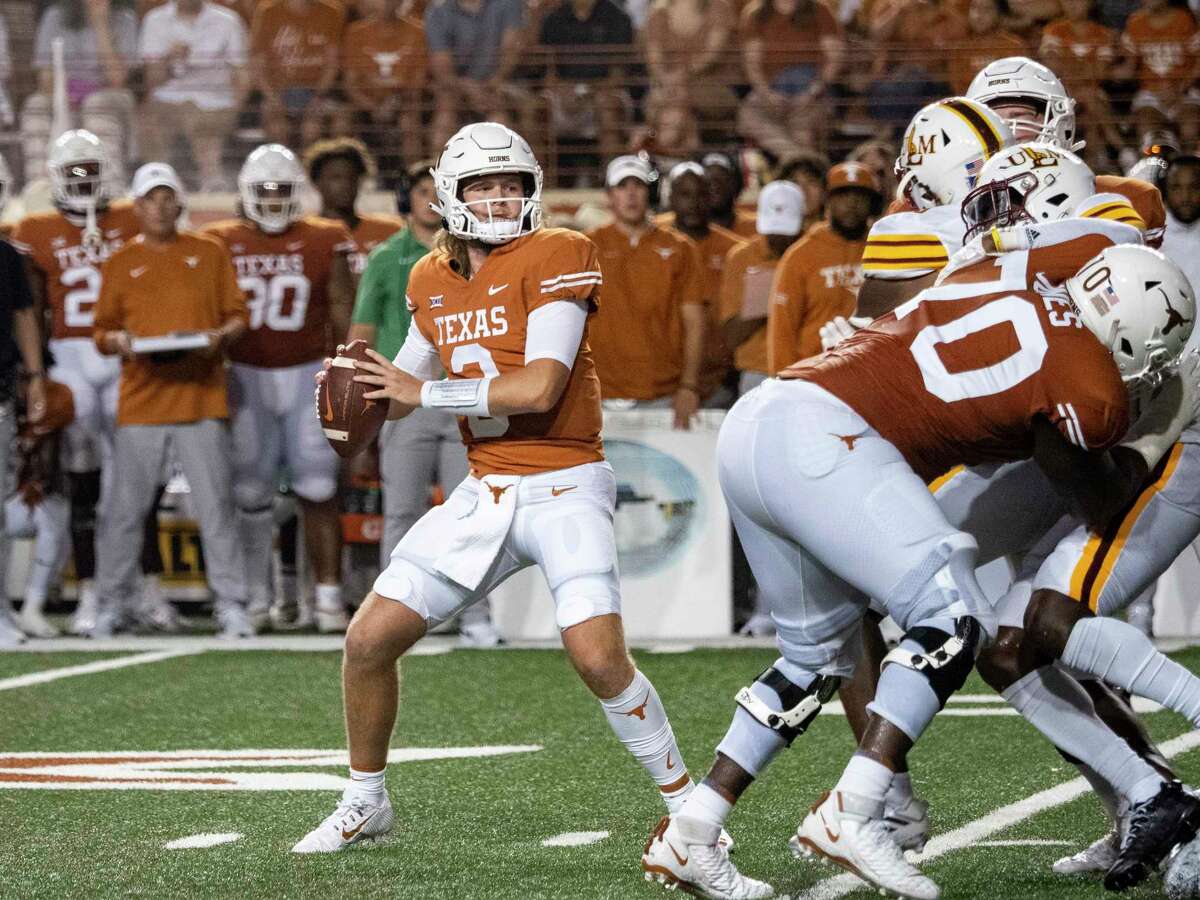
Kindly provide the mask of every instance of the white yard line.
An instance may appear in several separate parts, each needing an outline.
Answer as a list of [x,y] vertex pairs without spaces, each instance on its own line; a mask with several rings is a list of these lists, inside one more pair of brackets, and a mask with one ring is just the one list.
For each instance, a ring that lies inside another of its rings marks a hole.
[[[914,858],[919,862],[931,860],[951,852],[975,845],[994,834],[1046,810],[1065,804],[1088,792],[1091,788],[1083,778],[1077,778],[1000,808],[981,818],[931,840],[922,854]],[[821,881],[799,896],[804,900],[830,900],[864,888],[866,884],[855,876],[846,874]],[[1162,744],[1160,748],[1169,759],[1200,746],[1200,731],[1191,731]]]
[[46,670],[0,680],[0,691],[8,690],[36,685],[76,676],[86,675],[156,662],[201,652],[199,649],[183,649],[163,650],[121,657],[56,669]]

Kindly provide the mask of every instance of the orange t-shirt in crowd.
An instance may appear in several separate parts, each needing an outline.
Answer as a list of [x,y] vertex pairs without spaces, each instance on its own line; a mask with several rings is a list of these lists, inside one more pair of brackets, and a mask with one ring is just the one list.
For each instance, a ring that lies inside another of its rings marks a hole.
[[315,87],[320,83],[330,64],[329,52],[340,50],[346,17],[346,9],[334,0],[308,0],[308,9],[301,14],[290,9],[289,0],[270,0],[257,7],[251,28],[251,50],[259,56],[271,83],[280,89]]
[[1139,87],[1152,93],[1173,96],[1186,90],[1195,74],[1197,56],[1200,52],[1200,35],[1195,18],[1188,9],[1172,8],[1160,15],[1153,15],[1141,9],[1130,15],[1121,38],[1122,50],[1137,58]]
[[820,327],[836,316],[850,316],[856,308],[858,290],[864,280],[862,258],[867,239],[849,240],[841,236],[825,222],[814,227],[785,253],[775,272],[767,332],[767,371],[772,374],[795,362],[821,353]]
[[1024,40],[1012,32],[1001,29],[984,35],[970,34],[954,43],[950,49],[949,80],[954,95],[963,95],[978,72],[996,59],[1027,54],[1029,50]]
[[427,78],[427,49],[423,25],[418,21],[406,17],[384,21],[365,20],[353,22],[346,27],[342,41],[341,55],[344,78],[355,83],[362,92],[380,102],[387,100],[398,91],[423,87]]
[[672,395],[679,387],[684,365],[684,336],[681,306],[710,304],[714,299],[705,295],[705,270],[695,243],[675,230],[653,226],[634,243],[615,223],[587,232],[598,248],[600,267],[604,277],[604,310],[591,325],[591,344],[604,398],[652,400]]
[[1118,33],[1092,20],[1077,24],[1065,18],[1048,23],[1043,30],[1038,54],[1052,65],[1053,70],[1065,83],[1095,83],[1107,77],[1107,69],[1114,62]]
[[705,338],[705,352],[700,371],[700,396],[705,399],[720,387],[732,362],[730,349],[726,345],[720,329],[719,305],[716,301],[720,293],[722,276],[728,253],[744,242],[739,236],[719,226],[710,224],[708,235],[696,243],[704,271],[704,296],[709,299],[709,316]]
[[[930,52],[930,48],[944,48],[956,45],[967,37],[966,3],[944,2],[932,2],[928,0],[915,0],[905,4],[898,17],[891,40],[887,42],[889,50],[898,51],[892,65],[918,67],[933,76],[946,76],[948,72],[948,53]],[[875,7],[875,15],[882,15],[889,3],[877,3]]]
[[[766,237],[761,235],[732,249],[727,256],[721,286],[718,319],[722,325],[737,318],[765,318],[769,313],[772,286],[775,272],[780,260],[770,249]],[[766,322],[734,350],[734,365],[739,372],[768,372],[767,327]]]
[[101,265],[141,230],[130,201],[117,201],[99,215],[97,223],[101,238],[96,245],[83,245],[83,228],[74,224],[61,212],[54,210],[29,215],[19,221],[13,229],[11,241],[18,250],[29,257],[44,278],[47,304],[51,312],[51,339],[92,338],[95,306],[101,291]]
[[222,242],[232,257],[240,288],[244,291],[249,315],[249,330],[229,349],[232,361],[265,368],[289,367],[321,359],[329,351],[330,300],[328,290],[334,256],[351,254],[356,246],[342,222],[308,215],[278,234],[269,234],[247,219],[233,219],[207,224],[202,230]]
[[386,214],[364,214],[359,217],[358,224],[351,233],[356,249],[348,257],[352,275],[357,279],[365,269],[367,258],[371,251],[406,226],[405,220],[399,216]]
[[601,275],[594,244],[581,234],[563,229],[543,229],[494,248],[470,281],[455,272],[445,251],[436,250],[421,258],[412,269],[406,293],[413,324],[436,349],[449,379],[468,379],[495,376],[524,369],[529,314],[547,304],[563,300],[585,301],[589,307],[589,319],[567,385],[555,406],[547,412],[500,417],[458,417],[472,472],[478,477],[493,473],[522,475],[557,470],[602,460],[600,387],[587,336],[600,302]]
[[841,28],[832,12],[821,0],[812,3],[811,14],[798,24],[793,21],[793,17],[781,15],[773,9],[764,19],[760,19],[759,11],[764,3],[770,5],[772,0],[757,0],[743,9],[740,19],[739,37],[742,42],[762,41],[762,68],[768,84],[786,69],[801,65],[822,65],[821,41],[826,38],[841,38]]
[[[166,247],[150,247],[140,234],[111,256],[102,268],[102,287],[95,314],[94,339],[99,347],[106,332],[124,330],[134,337],[153,337],[178,332],[215,330],[234,320],[247,320],[247,309],[225,246],[210,236],[183,231]],[[188,352],[178,359],[166,361],[137,357],[122,362],[116,422],[118,426],[180,424],[228,417],[225,365],[221,357]]]

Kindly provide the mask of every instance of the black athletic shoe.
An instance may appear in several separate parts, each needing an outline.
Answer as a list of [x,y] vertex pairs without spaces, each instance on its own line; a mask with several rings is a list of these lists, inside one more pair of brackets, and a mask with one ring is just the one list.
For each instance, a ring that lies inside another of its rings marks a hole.
[[1117,859],[1109,869],[1104,880],[1105,888],[1112,891],[1123,891],[1144,881],[1175,846],[1191,840],[1200,828],[1200,799],[1185,790],[1180,782],[1172,781],[1165,784],[1158,794],[1132,808],[1129,814],[1129,826]]

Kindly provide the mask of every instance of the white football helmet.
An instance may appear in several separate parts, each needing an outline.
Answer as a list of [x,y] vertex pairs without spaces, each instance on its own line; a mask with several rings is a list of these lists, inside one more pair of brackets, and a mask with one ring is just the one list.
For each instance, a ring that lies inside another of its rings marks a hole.
[[[528,144],[520,135],[503,125],[491,122],[479,122],[464,127],[448,141],[432,173],[439,205],[432,208],[441,214],[448,232],[458,237],[490,244],[502,244],[537,230],[543,223],[541,200],[543,177],[542,170]],[[476,175],[519,173],[525,185],[525,193],[518,219],[499,219],[492,216],[492,199],[464,203],[461,191],[465,182]]]
[[98,137],[86,129],[64,131],[51,145],[47,159],[47,165],[52,185],[52,194],[55,205],[65,211],[82,215],[102,205],[107,198],[105,186],[110,164],[106,149]]
[[984,163],[1013,142],[1012,135],[1001,119],[984,105],[961,97],[952,97],[930,104],[918,112],[905,131],[901,153],[896,162],[896,173],[900,181],[899,192],[920,210],[947,205],[960,205],[975,185]]
[[268,234],[284,233],[300,216],[302,211],[300,193],[306,179],[304,169],[292,151],[280,144],[264,144],[249,154],[238,175],[238,186],[243,214]]
[[1095,177],[1090,168],[1071,152],[1051,144],[1030,142],[1016,145],[991,158],[980,170],[977,187],[967,196],[962,206],[962,217],[967,228],[964,243],[990,227],[1003,227],[1025,222],[1050,222],[1069,217],[1083,201],[1095,194]]
[[1196,308],[1194,293],[1187,276],[1160,252],[1140,245],[1117,245],[1105,249],[1081,268],[1065,285],[1068,294],[1078,309],[1083,323],[1111,352],[1124,381],[1134,396],[1156,389],[1176,364],[1193,330]]
[[1018,140],[1049,143],[1075,152],[1085,145],[1076,141],[1075,101],[1070,97],[1059,78],[1047,67],[1027,57],[1006,57],[989,63],[973,79],[965,95],[992,108],[1012,103],[1028,104],[1036,111],[1035,118],[1006,118],[1006,123]]

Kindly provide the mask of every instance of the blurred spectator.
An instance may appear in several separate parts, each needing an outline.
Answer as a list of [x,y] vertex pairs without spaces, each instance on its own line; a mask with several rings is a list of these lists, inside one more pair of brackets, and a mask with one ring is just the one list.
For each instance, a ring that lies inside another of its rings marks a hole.
[[145,86],[149,95],[142,107],[140,156],[151,160],[169,160],[172,140],[177,135],[185,136],[195,157],[201,192],[223,191],[230,188],[221,168],[221,153],[224,140],[233,129],[248,86],[247,59],[247,29],[237,13],[207,0],[175,0],[146,13],[139,42],[139,55],[145,66]]
[[841,68],[842,42],[840,26],[821,0],[752,0],[741,13],[740,30],[744,67],[752,91],[739,109],[740,132],[778,160],[799,148],[821,147],[828,125],[830,92]]
[[1121,39],[1121,48],[1128,65],[1135,66],[1139,89],[1131,106],[1139,136],[1153,129],[1174,126],[1186,148],[1193,149],[1200,134],[1200,95],[1194,85],[1200,69],[1200,30],[1191,12],[1185,7],[1171,6],[1169,0],[1143,0],[1140,8],[1129,17]]
[[1006,27],[1009,12],[1006,0],[970,0],[967,15],[967,33],[952,49],[949,71],[951,91],[957,95],[963,95],[978,72],[994,60],[1010,56],[1026,55],[1027,48],[1024,40]]
[[872,171],[883,195],[889,201],[895,197],[897,186],[897,180],[895,172],[897,153],[896,147],[888,142],[876,139],[867,141],[855,147],[847,156],[846,161],[861,162]]
[[353,238],[356,249],[347,256],[351,273],[357,281],[364,271],[368,253],[405,227],[405,221],[398,216],[380,213],[359,213],[356,208],[360,190],[365,179],[375,177],[376,165],[365,145],[353,138],[335,138],[315,143],[305,151],[304,164],[310,181],[321,197],[320,216],[343,222]]
[[[426,9],[424,24],[429,53],[431,79],[434,96],[434,115],[431,127],[433,147],[441,147],[460,126],[460,117],[464,114],[513,126],[528,139],[545,130],[537,120],[536,108],[526,95],[510,81],[525,44],[525,19],[521,0],[437,0]],[[515,105],[520,120],[518,128],[511,110]]]
[[733,29],[737,21],[736,5],[728,0],[655,0],[650,10],[643,37],[651,85],[647,106],[656,112],[647,118],[665,119],[664,125],[684,126],[698,116],[707,121],[722,123],[733,120],[738,98],[729,87],[743,80],[733,40]]
[[347,11],[338,0],[265,0],[257,7],[251,29],[251,44],[255,77],[262,96],[262,123],[268,141],[291,145],[293,124],[298,124],[300,144],[307,145],[320,138],[328,125],[333,133],[348,133],[349,127],[344,106],[338,101],[335,90],[339,68],[339,55]]
[[[225,349],[246,330],[247,308],[228,253],[212,238],[176,230],[183,207],[182,187],[175,172],[163,163],[150,163],[136,172],[131,189],[142,233],[113,254],[102,268],[102,286],[94,321],[94,340],[101,353],[122,356],[111,488],[97,542],[97,571],[102,609],[92,636],[104,638],[123,625],[128,615],[143,538],[143,518],[153,502],[169,444],[183,469],[200,526],[208,582],[216,597],[215,617],[225,638],[253,635],[245,609],[245,566],[234,515]],[[149,355],[134,353],[134,339],[169,335],[180,330],[204,335],[204,347]]]
[[708,178],[703,167],[695,162],[682,162],[672,169],[667,180],[668,199],[671,212],[657,221],[681,232],[696,243],[703,265],[705,285],[703,294],[709,301],[705,352],[700,375],[701,405],[708,408],[728,408],[737,395],[726,384],[732,363],[732,355],[721,334],[717,299],[719,295],[723,270],[728,251],[744,242],[739,236],[710,221]]
[[734,349],[739,395],[746,393],[766,378],[769,371],[767,341],[773,279],[780,260],[801,235],[805,227],[806,203],[803,191],[792,181],[780,180],[765,185],[759,194],[757,219],[759,235],[729,252],[720,291],[719,316],[726,343]]
[[[236,12],[246,26],[251,22],[256,4],[256,0],[210,0],[216,4]],[[145,15],[152,10],[172,1],[170,0],[137,0],[137,13],[140,19],[144,20]]]
[[402,13],[404,0],[358,0],[360,19],[346,26],[341,51],[344,90],[354,114],[364,128],[366,139],[382,156],[389,157],[398,142],[403,163],[399,168],[412,164],[425,155],[424,141],[425,135],[421,120],[428,62],[424,30],[421,22]]
[[1178,138],[1171,132],[1157,130],[1146,133],[1143,138],[1139,159],[1131,166],[1126,174],[1130,177],[1145,181],[1163,190],[1165,186],[1166,175],[1170,162],[1180,151]]
[[860,14],[861,25],[878,48],[875,58],[877,79],[871,87],[870,115],[873,119],[893,127],[903,127],[922,106],[949,93],[947,65],[949,53],[930,53],[930,47],[947,48],[955,45],[966,36],[966,21],[961,4],[954,0],[866,0]]
[[704,155],[702,162],[709,184],[710,221],[744,238],[752,237],[756,234],[754,214],[737,207],[737,201],[743,191],[743,180],[741,168],[734,156],[720,152],[711,152]]
[[611,158],[627,146],[624,137],[630,100],[624,86],[627,79],[627,67],[634,58],[634,35],[630,17],[611,0],[567,0],[542,20],[540,43],[549,56],[544,88],[549,114],[549,126],[559,136],[589,138],[596,141],[598,151],[604,159]]
[[850,162],[833,166],[827,177],[827,221],[815,226],[784,255],[777,268],[773,285],[767,340],[768,371],[771,375],[794,362],[821,353],[820,327],[836,316],[850,316],[855,309],[858,289],[863,281],[862,257],[871,218],[881,210],[883,199],[873,173],[863,164]]
[[46,152],[51,139],[53,74],[52,43],[55,38],[63,38],[67,97],[72,120],[66,127],[81,126],[99,137],[110,154],[113,165],[110,174],[118,196],[125,186],[126,138],[134,105],[133,94],[126,88],[129,71],[137,56],[137,20],[130,1],[118,0],[60,0],[46,7],[37,26],[32,63],[38,75],[38,90],[23,104],[21,127],[26,182],[46,175]]
[[610,162],[606,172],[607,195],[615,222],[587,233],[598,247],[604,282],[603,308],[589,327],[589,338],[604,398],[641,401],[641,405],[674,409],[674,427],[686,429],[700,404],[700,371],[704,353],[708,298],[704,293],[704,271],[695,244],[680,232],[655,225],[649,218],[649,189],[656,175],[643,157],[621,156]]
[[15,124],[16,119],[8,84],[9,79],[12,74],[12,61],[7,21],[3,14],[0,14],[0,126],[7,131]]
[[1116,56],[1118,34],[1095,20],[1095,0],[1061,0],[1064,15],[1044,27],[1038,52],[1044,63],[1055,72],[1076,102],[1076,118],[1084,133],[1094,126],[1109,147],[1116,148],[1123,142],[1108,99],[1101,85],[1110,75]]
[[806,228],[822,220],[824,211],[825,193],[825,177],[830,165],[828,158],[821,154],[812,151],[795,154],[785,159],[778,168],[775,178],[793,182],[800,187],[804,195],[804,219]]
[[1194,289],[1200,289],[1200,156],[1189,155],[1175,156],[1168,165],[1163,197],[1167,212],[1167,225],[1161,248],[1164,253],[1184,270]]

